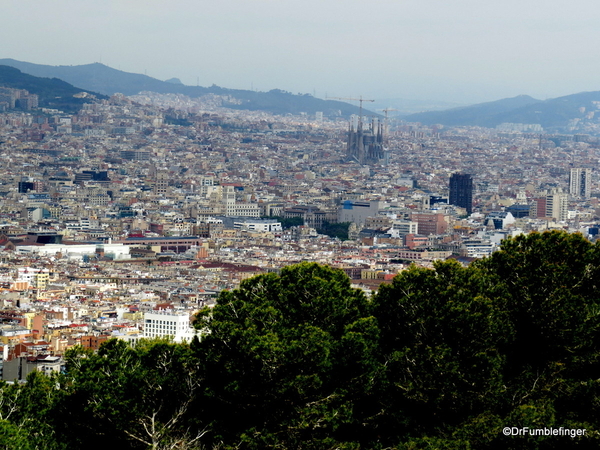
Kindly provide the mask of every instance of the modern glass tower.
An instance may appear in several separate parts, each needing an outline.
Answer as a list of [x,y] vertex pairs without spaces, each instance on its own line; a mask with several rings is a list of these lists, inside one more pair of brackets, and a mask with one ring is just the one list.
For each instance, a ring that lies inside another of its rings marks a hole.
[[449,204],[465,208],[469,216],[472,212],[473,181],[470,174],[455,173],[450,177],[449,186]]

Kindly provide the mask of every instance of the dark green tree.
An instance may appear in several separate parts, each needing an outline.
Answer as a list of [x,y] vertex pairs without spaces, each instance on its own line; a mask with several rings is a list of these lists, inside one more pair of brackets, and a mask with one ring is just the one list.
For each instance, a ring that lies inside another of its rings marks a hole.
[[[49,377],[37,372],[30,374],[25,385],[0,383],[0,448],[61,450],[85,448],[154,449],[198,448],[214,445],[224,448],[367,449],[539,449],[594,448],[600,445],[597,420],[600,415],[600,244],[592,244],[579,235],[552,231],[508,238],[497,253],[466,268],[453,261],[435,263],[432,269],[409,267],[370,299],[353,287],[344,272],[315,264],[304,263],[243,281],[238,289],[221,292],[215,308],[200,311],[196,321],[204,336],[190,345],[146,340],[133,347],[113,339],[95,353],[77,347],[67,353],[67,374]],[[527,437],[503,437],[502,427],[541,427],[586,428],[586,438],[551,436]]]
[[0,382],[0,448],[22,449],[60,450],[65,448],[62,442],[56,439],[54,408],[61,394],[59,375],[48,376],[40,372],[34,371],[28,375],[26,384]]
[[304,224],[304,220],[301,217],[285,218],[281,216],[278,216],[274,217],[264,217],[267,219],[273,219],[277,220],[282,223],[282,228],[284,229],[288,229],[294,226],[301,226]]
[[351,288],[349,279],[343,272],[315,264],[304,263],[282,269],[281,274],[265,274],[243,281],[238,289],[220,294],[215,307],[200,314],[198,324],[207,328],[208,333],[198,345],[198,357],[205,365],[206,383],[210,388],[208,412],[219,440],[228,445],[241,442],[248,448],[327,448],[343,445],[358,445],[362,424],[356,419],[363,414],[365,391],[374,360],[370,356],[377,342],[377,325],[367,314],[367,300],[361,291]]
[[0,450],[32,450],[35,448],[30,440],[26,430],[6,420],[0,420]]
[[495,305],[486,291],[486,281],[477,270],[464,268],[455,262],[437,262],[433,270],[413,267],[399,274],[390,285],[382,285],[370,305],[380,327],[380,369],[377,379],[382,411],[378,425],[383,436],[387,437],[389,446],[409,436],[420,437],[451,433],[455,427],[471,416],[484,413],[489,404],[494,404],[502,393],[502,371],[504,360],[499,347],[510,329],[503,311]]
[[65,421],[63,427],[59,427],[60,438],[67,442],[70,448],[83,448],[93,444],[109,447],[150,449],[154,450],[176,448],[175,444],[182,446],[198,443],[205,431],[190,413],[190,405],[197,396],[200,385],[196,362],[191,356],[189,346],[185,344],[175,344],[165,341],[142,341],[133,347],[120,340],[115,339],[107,341],[96,354],[78,347],[67,352],[67,371],[65,395],[57,409]]
[[320,228],[317,229],[317,232],[321,234],[327,235],[331,237],[338,238],[341,240],[348,240],[348,232],[351,222],[336,223],[332,223],[325,221]]
[[[412,268],[398,275],[391,286],[383,286],[372,301],[372,309],[380,327],[381,371],[378,381],[381,402],[386,412],[381,417],[381,433],[402,443],[401,448],[439,447],[446,448],[560,448],[576,444],[589,445],[597,436],[592,418],[598,416],[600,367],[598,356],[600,307],[598,293],[599,246],[591,244],[580,235],[563,232],[524,235],[506,240],[499,251],[467,268],[448,262],[435,264],[434,270]],[[503,437],[501,429],[505,426],[588,428],[588,438],[576,442],[570,438],[540,437],[517,440]]]
[[549,360],[566,362],[576,354],[589,354],[595,352],[596,344],[594,340],[599,330],[598,313],[600,306],[599,290],[600,284],[600,246],[592,244],[579,234],[554,231],[519,236],[505,241],[500,250],[487,259],[475,264],[476,268],[487,273],[498,287],[497,292],[506,309],[515,328],[512,344],[507,350],[510,363],[518,372],[524,363],[535,369],[544,367]]
[[[506,343],[500,347],[506,358],[503,374],[506,391],[503,407],[509,422],[527,426],[568,426],[574,428],[587,428],[591,439],[595,438],[598,445],[597,426],[592,418],[600,415],[600,253],[600,244],[592,244],[579,234],[570,234],[561,230],[517,236],[504,242],[501,249],[490,257],[475,264],[475,268],[495,280],[496,290],[494,300],[505,308],[512,328]],[[552,441],[557,449],[571,438],[538,439],[546,447]]]

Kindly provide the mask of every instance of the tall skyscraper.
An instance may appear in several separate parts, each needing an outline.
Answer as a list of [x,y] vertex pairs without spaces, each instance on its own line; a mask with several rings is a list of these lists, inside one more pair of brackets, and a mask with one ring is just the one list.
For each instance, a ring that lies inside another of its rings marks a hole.
[[569,189],[569,193],[574,197],[583,198],[589,198],[591,191],[591,169],[587,168],[572,168],[570,171]]
[[470,174],[455,173],[450,177],[449,186],[449,204],[465,208],[468,214],[472,213],[473,180]]

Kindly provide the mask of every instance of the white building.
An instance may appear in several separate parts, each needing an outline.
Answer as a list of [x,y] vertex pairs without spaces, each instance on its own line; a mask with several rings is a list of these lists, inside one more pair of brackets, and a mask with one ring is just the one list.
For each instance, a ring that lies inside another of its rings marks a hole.
[[491,255],[495,249],[495,245],[491,241],[480,239],[471,239],[463,242],[462,246],[466,254],[465,256],[476,258],[481,258],[486,257]]
[[550,192],[546,197],[546,217],[551,217],[558,221],[566,221],[568,216],[568,194],[562,192],[561,188],[553,188]]
[[38,245],[24,246],[17,246],[16,251],[20,254],[34,254],[48,256],[55,256],[58,252],[70,259],[82,259],[84,255],[93,256],[102,253],[107,256],[110,256],[116,260],[130,259],[129,245],[120,243],[114,244],[112,243],[108,244],[47,244],[42,246]]
[[589,198],[591,193],[591,169],[587,168],[570,168],[569,191],[570,195],[577,198],[583,198],[581,199]]
[[234,221],[234,229],[246,230],[256,232],[282,232],[282,227],[281,222],[276,220],[264,219],[244,219],[240,220]]
[[132,333],[117,332],[113,332],[112,337],[122,340],[133,346],[133,345],[137,344],[140,340],[140,339],[144,338],[143,334],[139,333],[131,332]]
[[179,343],[186,341],[189,342],[198,334],[197,330],[193,328],[190,322],[190,315],[186,312],[177,312],[170,310],[161,310],[144,313],[144,325],[143,336],[150,339],[160,337],[172,337],[174,342]]
[[493,227],[495,229],[505,229],[508,225],[512,225],[516,221],[514,217],[510,212],[502,211],[491,211],[486,218],[486,225]]
[[43,269],[27,267],[17,268],[17,281],[28,282],[30,286],[37,288],[43,289],[47,286],[49,279],[49,269]]
[[260,207],[258,204],[250,203],[227,203],[226,208],[225,215],[233,217],[249,217],[260,218]]
[[384,205],[379,201],[366,201],[344,200],[339,211],[339,222],[351,222],[356,224],[357,226],[362,227],[368,217],[376,217]]
[[418,224],[417,222],[401,220],[393,220],[392,227],[389,232],[394,238],[405,236],[409,234],[418,234]]

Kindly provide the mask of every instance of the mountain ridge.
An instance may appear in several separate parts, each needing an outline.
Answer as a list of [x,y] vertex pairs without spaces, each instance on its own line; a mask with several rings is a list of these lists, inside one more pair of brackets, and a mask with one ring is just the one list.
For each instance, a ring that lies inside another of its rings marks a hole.
[[409,122],[419,122],[426,125],[439,124],[449,126],[479,126],[493,128],[501,124],[506,123],[539,124],[545,129],[555,131],[564,131],[569,128],[576,128],[575,123],[580,128],[585,125],[593,126],[598,121],[594,119],[600,103],[600,91],[590,91],[577,93],[545,100],[539,100],[525,95],[462,107],[439,111],[433,111],[407,115],[403,119]]
[[[321,110],[325,116],[349,116],[353,114],[359,114],[360,110],[358,106],[335,100],[324,100],[316,98],[309,94],[295,94],[279,89],[263,92],[224,88],[214,85],[210,87],[194,86],[189,86],[168,81],[162,81],[146,75],[121,71],[97,62],[89,64],[72,66],[55,66],[43,65],[20,61],[9,58],[0,59],[0,64],[14,67],[25,73],[40,77],[58,78],[85,90],[89,90],[106,95],[121,93],[125,95],[134,95],[144,91],[163,93],[183,94],[193,98],[208,94],[228,95],[240,100],[239,104],[230,103],[227,107],[233,109],[244,109],[270,112],[276,114],[298,114],[302,112],[313,114]],[[364,114],[379,115],[377,114],[363,109]]]
[[25,73],[16,68],[4,65],[0,65],[0,86],[15,89],[23,89],[28,91],[32,94],[38,95],[40,107],[53,108],[66,111],[75,111],[81,108],[84,103],[89,102],[89,98],[74,96],[85,92],[98,98],[107,98],[106,96],[90,90],[78,88],[67,82],[57,78],[39,77]]

